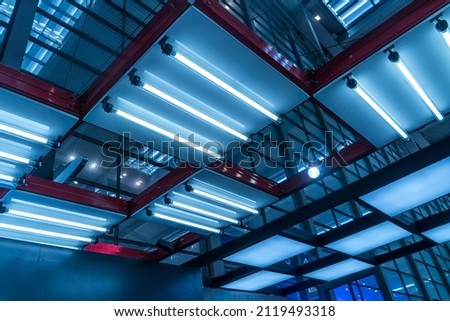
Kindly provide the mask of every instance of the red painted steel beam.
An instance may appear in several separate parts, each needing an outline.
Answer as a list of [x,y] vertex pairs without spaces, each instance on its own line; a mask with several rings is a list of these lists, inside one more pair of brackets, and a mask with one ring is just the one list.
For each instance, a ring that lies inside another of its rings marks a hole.
[[251,29],[242,23],[215,0],[198,0],[193,5],[225,30],[250,49],[256,54],[299,87],[308,93],[311,93],[310,80],[297,68],[289,60],[285,58],[272,46],[268,44],[254,33]]
[[[321,170],[321,177],[325,177],[335,172],[340,168],[354,162],[375,151],[376,148],[371,144],[366,141],[358,141],[347,147],[335,154],[325,159],[323,168]],[[285,197],[315,182],[315,180],[310,178],[307,173],[307,171],[302,171],[279,184],[280,198]]]
[[84,250],[88,252],[98,253],[103,254],[123,257],[142,260],[146,260],[151,253],[145,251],[116,245],[105,243],[91,243],[86,246]]
[[314,93],[334,80],[342,76],[354,67],[414,27],[450,3],[450,0],[414,0],[412,3],[393,16],[385,22],[326,63],[316,71],[313,81]]
[[170,252],[160,249],[158,249],[152,252],[148,252],[141,250],[122,246],[105,243],[92,243],[86,246],[84,250],[90,252],[99,253],[103,254],[136,259],[147,261],[153,261],[155,262],[160,261],[169,256],[195,243],[200,240],[204,236],[194,233],[190,232],[185,235],[174,241],[174,251]]
[[235,164],[225,161],[219,161],[210,165],[209,164],[209,169],[240,182],[267,193],[271,195],[278,196],[279,192],[277,183],[269,179],[245,169]]
[[163,177],[143,192],[137,196],[131,201],[130,214],[132,214],[146,206],[147,204],[166,193],[172,188],[176,186],[181,183],[200,170],[200,167],[191,165],[187,163],[183,163],[173,171]]
[[78,116],[77,103],[78,105],[78,98],[71,93],[47,83],[29,75],[19,72],[4,65],[0,64],[0,87],[2,87],[27,97],[58,109],[70,114]]
[[43,178],[30,176],[26,179],[26,184],[19,186],[17,189],[54,198],[84,205],[128,215],[129,206],[129,202],[121,199],[109,197],[105,195],[100,194],[74,187],[54,182]]
[[9,189],[0,188],[0,199],[2,199],[9,191]]
[[95,105],[132,67],[138,60],[151,46],[155,44],[166,31],[182,14],[190,5],[187,0],[169,0],[153,18],[142,30],[134,40],[127,46],[123,52],[90,87],[80,98],[81,110],[81,116],[84,117]]

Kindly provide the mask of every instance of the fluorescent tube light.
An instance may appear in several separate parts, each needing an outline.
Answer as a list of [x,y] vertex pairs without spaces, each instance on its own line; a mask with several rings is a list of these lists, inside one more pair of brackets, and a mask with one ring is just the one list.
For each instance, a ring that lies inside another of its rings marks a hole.
[[43,230],[32,228],[21,226],[3,223],[0,223],[0,228],[22,232],[30,233],[40,235],[59,238],[84,242],[88,243],[92,242],[92,239],[85,237],[78,236],[61,233]]
[[0,131],[6,132],[23,138],[37,142],[44,144],[46,144],[50,141],[48,139],[28,132],[3,124],[0,124]]
[[195,116],[213,125],[218,128],[219,128],[240,139],[246,141],[250,138],[243,134],[242,134],[226,125],[199,111],[192,107],[173,97],[150,85],[146,83],[143,83],[142,88],[150,93],[155,95],[160,98],[174,105]]
[[220,220],[229,222],[233,224],[237,224],[240,222],[236,219],[221,215],[192,206],[176,201],[172,201],[172,205],[183,209],[197,213]]
[[354,78],[349,78],[347,81],[347,86],[355,91],[366,103],[386,121],[403,139],[408,140],[409,136],[397,123],[375,100]]
[[172,56],[178,61],[207,79],[250,106],[257,110],[268,117],[274,121],[278,121],[279,117],[264,107],[245,95],[214,75],[207,71],[184,56],[177,52]]
[[92,225],[80,223],[62,219],[55,218],[47,216],[31,213],[17,210],[13,209],[8,209],[7,213],[16,216],[33,219],[43,221],[59,224],[78,228],[84,229],[101,232],[104,233],[107,229],[103,227],[100,227]]
[[220,234],[221,230],[219,229],[191,222],[173,217],[163,214],[156,212],[152,213],[152,215],[156,218],[157,218],[165,220],[184,225],[207,231],[214,233]]
[[174,139],[186,145],[218,159],[222,158],[222,156],[210,150],[198,145],[183,138],[175,134],[161,128],[148,122],[130,114],[123,111],[117,108],[115,111],[117,115],[118,115],[137,124],[153,131],[170,139]]
[[260,212],[257,210],[249,207],[229,200],[210,193],[200,190],[196,188],[193,188],[192,191],[193,193],[203,197],[205,197],[230,206],[244,210],[253,214],[257,214]]
[[367,3],[367,0],[363,0],[361,1],[348,10],[344,12],[345,13],[341,15],[341,19],[344,20],[346,19],[353,14],[359,9]]
[[16,179],[13,177],[8,175],[2,174],[0,174],[0,180],[9,181],[7,182],[12,182]]
[[66,214],[90,219],[95,220],[102,222],[106,222],[107,220],[106,218],[84,214],[63,209],[32,202],[14,198],[12,198],[10,203],[13,203],[25,205],[47,210],[55,211],[59,213]]
[[406,66],[401,60],[399,54],[395,51],[391,51],[389,55],[389,60],[394,63],[399,70],[408,81],[412,87],[417,93],[433,114],[438,121],[443,121],[444,117],[442,114],[422,88]]
[[449,48],[450,48],[450,33],[448,29],[446,31],[441,33]]
[[17,162],[26,164],[30,164],[31,161],[29,159],[15,155],[11,154],[6,152],[0,151],[0,158],[2,158],[10,160]]

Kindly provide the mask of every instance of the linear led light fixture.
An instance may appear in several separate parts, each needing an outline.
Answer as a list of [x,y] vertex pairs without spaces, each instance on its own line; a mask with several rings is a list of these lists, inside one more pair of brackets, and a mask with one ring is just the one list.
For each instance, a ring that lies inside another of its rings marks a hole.
[[38,220],[67,226],[88,230],[96,231],[104,233],[108,230],[103,227],[94,226],[94,225],[85,224],[67,220],[55,218],[43,215],[36,214],[18,210],[12,209],[8,209],[5,213],[15,216],[20,217]]
[[197,207],[186,204],[181,202],[175,201],[167,197],[166,196],[164,200],[167,205],[171,205],[175,207],[199,214],[213,218],[223,221],[225,221],[234,224],[239,224],[239,220],[222,215],[218,214],[205,210],[201,209]]
[[447,44],[450,49],[450,33],[448,27],[448,23],[446,20],[442,19],[439,18],[442,17],[442,14],[439,14],[439,15],[432,19],[430,22],[436,22],[435,27],[438,32],[440,32]]
[[4,223],[0,223],[0,228],[5,229],[34,234],[52,237],[71,240],[79,241],[89,243],[91,243],[93,240],[90,238],[67,234],[55,232],[44,230],[32,228],[16,225]]
[[220,234],[221,230],[219,229],[204,225],[177,218],[168,215],[153,211],[147,208],[146,211],[146,215],[152,217],[154,217],[160,219],[165,220],[183,225],[184,225],[211,232],[213,233]]
[[348,75],[343,79],[347,80],[346,85],[351,89],[355,91],[366,103],[386,121],[404,140],[409,140],[410,138],[409,136],[400,126],[376,101],[357,81],[356,79]]
[[241,204],[221,197],[207,192],[193,187],[189,185],[185,185],[185,189],[187,192],[191,192],[202,197],[214,200],[220,203],[243,210],[249,212],[253,214],[257,214],[260,212],[257,210]]
[[10,175],[0,174],[0,180],[8,181],[9,182],[13,182],[15,181],[15,177],[9,176]]
[[55,143],[46,138],[32,133],[15,128],[5,124],[0,123],[0,131],[3,132],[26,139],[32,141],[44,144],[48,144],[53,145]]
[[438,121],[442,122],[446,121],[443,115],[431,100],[420,85],[400,58],[400,54],[396,51],[393,50],[394,46],[392,46],[384,51],[385,53],[389,52],[388,59],[396,65],[399,70],[408,81],[412,87],[417,93],[433,114]]
[[136,116],[130,114],[120,109],[114,107],[113,104],[109,102],[109,97],[106,97],[102,102],[103,109],[108,113],[114,113],[123,118],[124,118],[152,131],[157,133],[170,139],[174,139],[183,144],[189,147],[191,147],[202,152],[203,153],[217,159],[221,159],[223,157],[221,155],[215,152],[205,148],[178,135],[179,134],[172,133],[151,123]]
[[193,115],[202,120],[207,122],[216,127],[244,141],[248,141],[249,137],[216,120],[181,101],[154,87],[147,83],[141,81],[140,77],[136,75],[137,69],[134,69],[128,73],[129,78],[132,85],[139,87],[154,95],[163,100],[168,102],[177,107]]
[[27,158],[19,156],[9,153],[1,151],[0,152],[0,158],[6,159],[12,161],[25,164],[27,165],[31,165],[33,166],[37,164],[37,162],[35,162]]
[[192,70],[197,73],[204,77],[213,83],[250,106],[255,109],[269,118],[273,121],[280,122],[280,118],[275,114],[253,100],[228,84],[219,78],[198,65],[187,58],[178,52],[176,52],[171,44],[167,43],[168,37],[164,36],[158,44],[161,46],[162,52],[168,56],[172,57],[176,60]]
[[54,211],[65,214],[73,215],[90,219],[95,220],[102,222],[106,222],[107,220],[106,218],[102,217],[95,216],[72,211],[54,207],[45,205],[43,204],[26,201],[21,199],[11,198],[10,202],[12,203],[25,205],[46,210]]

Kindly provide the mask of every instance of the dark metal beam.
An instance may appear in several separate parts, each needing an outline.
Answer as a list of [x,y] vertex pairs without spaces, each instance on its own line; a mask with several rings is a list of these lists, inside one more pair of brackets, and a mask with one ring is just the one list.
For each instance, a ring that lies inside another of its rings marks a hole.
[[1,188],[0,189],[0,199],[2,199],[9,191],[9,189]]
[[225,257],[277,234],[290,227],[307,220],[329,209],[337,206],[343,203],[350,201],[395,181],[403,177],[450,156],[450,136],[435,144],[423,149],[371,174],[336,191],[310,203],[295,210],[261,227],[204,254],[186,263],[189,266],[200,267]]
[[421,232],[423,232],[437,227],[446,224],[450,222],[450,210],[448,210],[443,212],[426,217],[414,223],[415,227]]
[[378,27],[356,42],[318,69],[313,79],[312,87],[314,87],[313,92],[316,92],[334,80],[340,77],[354,67],[414,27],[450,3],[450,0],[414,0],[414,1]]
[[31,0],[27,1],[17,1],[15,4],[14,13],[10,25],[10,29],[8,33],[7,39],[5,39],[5,44],[2,59],[2,63],[17,71],[21,70],[21,68],[27,45],[29,36],[31,32],[36,9],[37,9],[39,1],[37,0]]
[[128,215],[129,205],[127,201],[121,199],[109,197],[101,194],[81,189],[67,185],[56,183],[52,181],[37,177],[30,176],[26,180],[26,184],[19,186],[18,189],[29,192],[42,195],[67,201],[85,205],[127,215]]
[[95,105],[114,85],[118,80],[124,76],[127,72],[137,61],[164,33],[181,15],[190,5],[187,0],[171,0],[163,6],[156,16],[146,25],[138,35],[127,47],[122,53],[90,87],[81,97],[80,102],[80,112],[82,116],[86,115]]

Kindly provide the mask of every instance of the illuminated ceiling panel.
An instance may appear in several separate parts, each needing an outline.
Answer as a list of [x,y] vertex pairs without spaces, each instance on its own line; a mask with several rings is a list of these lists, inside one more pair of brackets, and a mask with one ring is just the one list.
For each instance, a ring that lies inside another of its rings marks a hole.
[[0,185],[4,187],[11,188],[18,182],[19,178],[28,173],[39,164],[40,157],[44,156],[52,149],[59,138],[64,135],[77,122],[76,118],[24,97],[4,89],[0,89],[0,100],[2,103],[0,107]]
[[[366,90],[399,125],[402,129],[410,133],[435,119],[433,114],[392,62],[388,58],[388,54],[379,51],[361,63],[351,70],[353,75]],[[448,48],[441,35],[435,30],[435,25],[427,20],[410,32],[401,37],[391,44],[387,44],[384,49],[390,45],[395,45],[395,50],[399,52],[403,62],[429,97],[443,114],[450,112],[450,99],[447,93],[447,85],[450,81],[450,64]],[[348,88],[345,80],[339,78],[318,92],[315,96],[333,112],[366,138],[377,147],[381,147],[399,138],[398,134],[354,91]],[[444,18],[449,18],[445,11]]]
[[[144,142],[155,140],[155,148],[165,150],[161,147],[163,141],[170,141],[169,137],[178,132],[183,139],[188,139],[190,134],[195,133],[195,141],[203,145],[209,142],[218,142],[223,150],[231,149],[230,142],[242,142],[241,136],[227,132],[224,126],[246,136],[258,131],[271,122],[271,118],[256,109],[255,105],[250,100],[278,115],[288,111],[306,99],[308,95],[238,41],[197,10],[192,7],[168,29],[166,35],[174,50],[230,86],[240,93],[232,94],[196,71],[176,58],[162,53],[159,45],[154,45],[135,65],[137,75],[144,88],[151,89],[152,94],[142,88],[131,85],[129,78],[126,74],[110,91],[108,95],[116,113],[106,114],[100,103],[86,118],[87,121],[117,133],[130,132],[134,139]],[[179,156],[183,159],[191,159],[188,152],[183,150]],[[213,119],[215,124],[205,120],[199,113]],[[217,121],[223,125],[218,127]],[[197,148],[196,154],[201,150]]]
[[411,233],[390,222],[385,222],[359,232],[326,245],[329,248],[351,255],[356,255],[403,238],[411,235]]
[[260,267],[266,267],[312,249],[314,248],[309,245],[284,237],[276,235],[229,256],[224,258],[225,260],[248,265]]
[[221,286],[222,288],[246,291],[257,291],[269,286],[285,281],[293,277],[292,275],[288,275],[284,274],[267,271],[260,271],[232,282]]
[[450,158],[445,159],[398,180],[361,197],[362,200],[390,216],[394,216],[428,202],[440,197],[446,194],[450,193],[450,181],[443,178],[444,173],[450,173]]
[[[203,234],[218,233],[220,229],[225,228],[231,224],[240,225],[240,220],[248,216],[258,215],[260,209],[276,201],[276,197],[269,195],[254,188],[209,170],[201,170],[194,175],[170,190],[137,212],[133,213],[133,217],[147,221],[167,225],[178,228],[183,228]],[[161,214],[156,216],[152,214]]]
[[0,237],[48,245],[81,249],[87,244],[95,241],[96,237],[106,232],[113,226],[122,221],[125,217],[119,214],[111,212],[56,199],[19,191],[11,191],[2,200],[2,207],[3,212],[0,216]]

